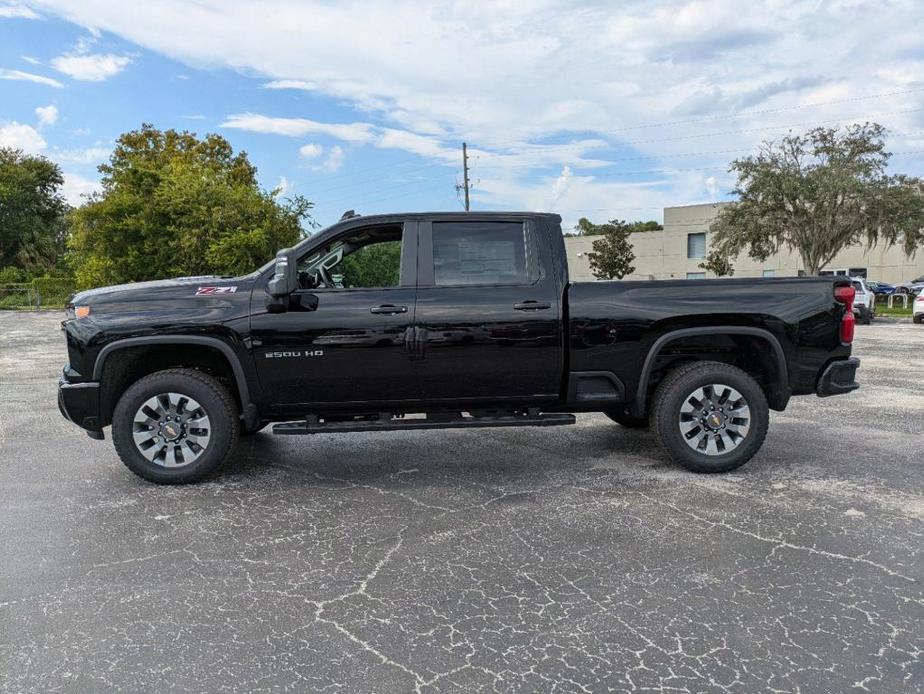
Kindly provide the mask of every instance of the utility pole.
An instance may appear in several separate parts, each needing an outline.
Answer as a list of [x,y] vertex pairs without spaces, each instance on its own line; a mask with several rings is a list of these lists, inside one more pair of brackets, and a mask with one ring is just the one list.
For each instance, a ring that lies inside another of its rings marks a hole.
[[463,161],[464,191],[464,205],[465,211],[470,211],[470,194],[469,171],[468,166],[467,145],[464,141],[462,145]]

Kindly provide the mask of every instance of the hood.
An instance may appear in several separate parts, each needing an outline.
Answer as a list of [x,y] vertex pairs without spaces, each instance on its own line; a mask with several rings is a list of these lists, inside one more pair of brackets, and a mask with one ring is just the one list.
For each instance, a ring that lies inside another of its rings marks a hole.
[[242,291],[245,287],[249,289],[254,276],[233,277],[205,276],[180,277],[171,279],[137,282],[108,286],[86,290],[76,293],[69,302],[75,305],[90,305],[112,301],[121,301],[131,298],[143,299],[176,292],[177,296],[199,296],[210,295],[219,296]]

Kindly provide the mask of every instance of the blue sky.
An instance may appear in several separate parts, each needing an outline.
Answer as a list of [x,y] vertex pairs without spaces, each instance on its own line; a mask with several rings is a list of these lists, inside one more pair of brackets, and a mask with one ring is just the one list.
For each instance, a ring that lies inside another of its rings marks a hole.
[[461,142],[470,143],[474,209],[558,210],[570,226],[581,215],[596,220],[661,218],[661,207],[726,199],[733,182],[726,170],[729,159],[753,152],[762,140],[811,127],[874,119],[889,127],[894,171],[924,174],[924,45],[920,38],[924,7],[920,3],[882,0],[772,0],[743,4],[729,0],[684,0],[653,2],[458,2],[239,0],[141,3],[108,0],[0,2],[0,146],[15,146],[57,160],[66,174],[66,194],[75,203],[98,185],[97,165],[106,158],[119,134],[148,121],[158,127],[220,133],[249,154],[266,188],[301,194],[316,202],[316,221],[328,225],[349,208],[364,212],[460,208]]

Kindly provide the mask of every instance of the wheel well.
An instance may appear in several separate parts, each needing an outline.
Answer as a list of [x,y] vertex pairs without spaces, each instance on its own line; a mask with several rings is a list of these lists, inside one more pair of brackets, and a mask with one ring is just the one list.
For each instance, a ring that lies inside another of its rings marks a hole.
[[192,368],[211,375],[223,385],[233,397],[240,410],[242,405],[239,391],[232,367],[225,355],[217,349],[203,345],[189,344],[156,344],[150,345],[126,347],[114,351],[106,357],[101,380],[100,413],[103,427],[111,423],[112,413],[120,397],[131,385],[149,374],[169,368]]
[[647,407],[657,386],[669,372],[683,364],[695,361],[714,361],[732,365],[748,373],[762,388],[772,409],[784,409],[788,398],[779,369],[786,369],[785,361],[780,365],[774,346],[767,338],[746,334],[704,334],[680,337],[670,340],[661,347],[651,363],[647,377],[645,402]]

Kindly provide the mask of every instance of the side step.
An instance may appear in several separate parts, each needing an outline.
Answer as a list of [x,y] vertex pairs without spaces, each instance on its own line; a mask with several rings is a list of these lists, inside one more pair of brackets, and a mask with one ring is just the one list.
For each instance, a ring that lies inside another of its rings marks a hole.
[[452,415],[453,416],[433,415],[417,418],[396,417],[386,414],[377,419],[363,419],[327,422],[314,417],[309,417],[302,421],[280,423],[273,426],[273,433],[280,435],[306,435],[310,434],[430,429],[507,427],[528,426],[557,426],[574,424],[576,420],[573,414],[555,413],[544,414],[531,413],[490,416]]

